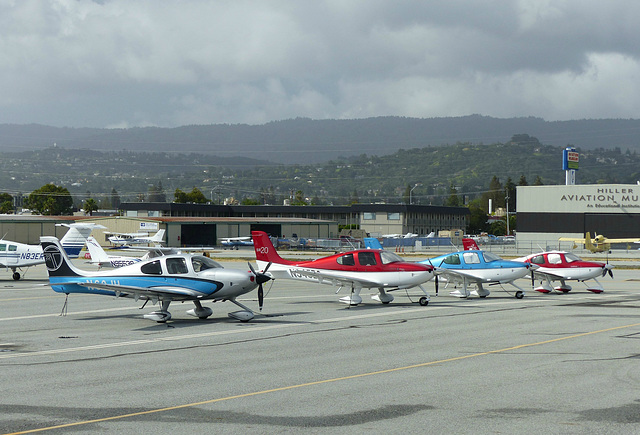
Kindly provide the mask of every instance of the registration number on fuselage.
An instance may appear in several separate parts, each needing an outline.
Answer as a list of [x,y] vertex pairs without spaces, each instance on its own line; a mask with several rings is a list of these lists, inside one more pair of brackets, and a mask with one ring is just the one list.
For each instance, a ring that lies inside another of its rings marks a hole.
[[319,281],[319,278],[316,272],[312,270],[298,269],[290,269],[289,272],[292,278],[306,280],[315,281]]
[[44,260],[44,253],[40,252],[25,252],[20,255],[20,259],[23,260]]

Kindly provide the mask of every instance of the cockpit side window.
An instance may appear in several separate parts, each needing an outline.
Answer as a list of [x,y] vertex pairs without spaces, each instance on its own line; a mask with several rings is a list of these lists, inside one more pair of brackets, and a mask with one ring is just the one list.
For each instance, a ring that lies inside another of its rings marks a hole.
[[377,263],[374,252],[359,252],[358,255],[358,260],[361,266],[372,266],[377,264]]
[[188,270],[185,258],[180,257],[178,258],[169,258],[166,260],[167,270],[169,274],[184,274],[188,273]]
[[560,255],[555,253],[551,253],[549,254],[548,255],[548,262],[551,264],[560,264],[562,263],[562,259]]
[[463,257],[466,264],[479,264],[480,260],[479,255],[475,252],[465,252],[464,254],[463,252]]
[[5,250],[6,252],[6,244],[0,244],[0,251],[4,252]]
[[337,263],[341,265],[348,266],[355,266],[355,260],[353,254],[346,254],[337,258]]
[[147,274],[157,275],[161,275],[162,273],[161,265],[159,260],[158,260],[142,265],[140,269],[142,273]]

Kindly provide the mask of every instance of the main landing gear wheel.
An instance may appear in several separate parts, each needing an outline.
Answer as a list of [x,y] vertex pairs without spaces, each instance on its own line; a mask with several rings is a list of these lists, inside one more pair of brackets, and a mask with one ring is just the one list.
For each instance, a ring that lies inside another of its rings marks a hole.
[[12,276],[13,280],[19,280],[21,276],[19,272],[14,272]]
[[521,291],[516,291],[515,296],[518,299],[522,299],[524,297],[524,293]]
[[429,302],[429,300],[428,298],[423,296],[419,300],[419,304],[422,306],[427,306]]

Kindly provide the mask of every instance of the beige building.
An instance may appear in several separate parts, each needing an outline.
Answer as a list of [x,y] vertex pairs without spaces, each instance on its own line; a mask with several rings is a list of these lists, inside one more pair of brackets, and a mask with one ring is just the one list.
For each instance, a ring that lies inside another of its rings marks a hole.
[[602,234],[610,238],[640,237],[640,185],[610,184],[597,184],[593,185],[517,186],[517,242],[557,241],[559,237],[570,237],[583,238],[586,232]]

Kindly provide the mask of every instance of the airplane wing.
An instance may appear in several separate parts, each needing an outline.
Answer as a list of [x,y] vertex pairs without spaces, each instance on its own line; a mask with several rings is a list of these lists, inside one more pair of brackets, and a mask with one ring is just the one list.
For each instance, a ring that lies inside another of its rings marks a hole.
[[[557,240],[562,241],[566,241],[580,243],[585,243],[585,239],[584,237],[580,238],[562,237],[561,237]],[[592,238],[592,243],[594,242]]]
[[640,239],[638,238],[626,238],[614,239],[608,238],[604,240],[604,243],[612,244],[619,243],[640,243]]
[[438,277],[443,279],[448,282],[461,282],[465,279],[471,282],[486,282],[475,275],[467,271],[459,269],[449,269],[437,268],[434,272]]
[[474,270],[472,269],[451,269],[437,268],[434,273],[448,282],[457,282],[461,283],[465,280],[472,283],[510,283],[514,281],[514,279],[500,279],[495,277],[491,279],[478,276],[479,269]]
[[91,282],[75,282],[55,283],[50,283],[54,286],[63,285],[78,285],[83,287],[92,288],[128,294],[130,293],[139,296],[146,296],[152,298],[157,298],[160,296],[167,296],[173,299],[198,299],[208,295],[188,288],[171,286],[143,287]]
[[567,279],[567,277],[564,277],[553,273],[536,271],[535,270],[533,271],[534,275],[534,279],[538,279],[539,280],[549,278],[550,280],[554,280]]

